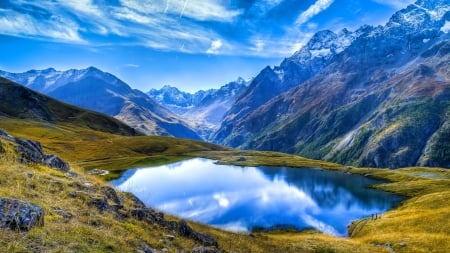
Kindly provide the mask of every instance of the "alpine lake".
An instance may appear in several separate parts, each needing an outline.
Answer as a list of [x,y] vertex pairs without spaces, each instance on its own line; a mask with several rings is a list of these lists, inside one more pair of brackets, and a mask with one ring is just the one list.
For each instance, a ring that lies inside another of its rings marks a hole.
[[332,171],[315,168],[257,167],[245,167],[216,164],[214,160],[196,158],[171,164],[154,167],[130,169],[124,172],[121,177],[110,182],[114,186],[123,191],[133,193],[147,205],[169,214],[231,231],[242,232],[250,232],[256,230],[264,230],[292,228],[297,230],[314,229],[332,235],[347,236],[347,227],[352,221],[382,213],[398,205],[403,198],[393,194],[370,188],[372,184],[383,183],[381,181],[358,175],[350,175],[340,171]]

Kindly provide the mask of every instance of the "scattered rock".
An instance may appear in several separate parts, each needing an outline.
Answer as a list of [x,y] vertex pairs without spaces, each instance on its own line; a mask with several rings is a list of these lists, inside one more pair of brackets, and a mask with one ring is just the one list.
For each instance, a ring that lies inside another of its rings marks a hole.
[[103,186],[102,188],[101,186],[101,192],[109,199],[116,204],[120,205],[121,203],[121,201],[116,192],[112,187],[107,186]]
[[208,247],[203,246],[199,246],[192,249],[191,253],[221,253],[222,251],[217,248],[218,247],[210,246],[206,246]]
[[164,222],[164,214],[160,212],[155,211],[154,209],[148,208],[135,208],[137,209],[133,209],[129,210],[131,216],[139,220],[144,220],[150,223],[163,224]]
[[178,222],[174,221],[164,221],[161,225],[167,229],[168,231],[177,232],[178,230],[179,225]]
[[102,176],[110,174],[109,173],[109,171],[105,170],[97,169],[93,169],[88,171],[85,173],[92,175],[98,175]]
[[141,247],[136,250],[136,253],[157,253],[157,251],[146,244],[144,243]]
[[164,248],[163,247],[162,252],[168,252],[170,251],[166,248]]
[[76,178],[78,177],[78,174],[77,173],[72,171],[69,171],[64,174],[69,177]]
[[15,142],[15,138],[7,133],[4,129],[0,129],[0,137],[7,140],[14,142]]
[[186,237],[191,238],[201,243],[205,246],[216,246],[217,248],[218,244],[217,241],[211,236],[210,235],[202,234],[193,230],[186,222],[185,220],[181,220],[179,223],[178,231],[180,235]]
[[129,196],[127,197],[131,199],[132,199],[134,203],[134,207],[137,208],[145,208],[146,206],[140,199],[133,194],[129,193],[122,193]]
[[168,235],[164,235],[164,238],[170,240],[171,241],[175,240],[175,236],[170,234],[166,234]]
[[70,219],[74,216],[73,215],[61,209],[55,209],[55,211],[54,209],[55,213],[61,216],[66,219]]
[[32,178],[34,176],[33,173],[29,172],[27,172],[26,175],[28,178]]
[[239,161],[246,161],[246,158],[244,157],[240,157],[236,160]]
[[89,201],[89,205],[92,206],[94,206],[101,212],[108,210],[109,210],[110,206],[109,205],[106,197],[101,195],[96,195],[98,196],[93,195],[95,196],[91,196],[91,200]]
[[0,153],[4,153],[4,151],[1,141],[0,144]]
[[407,243],[405,242],[400,242],[399,245],[401,247],[406,247],[407,245]]
[[23,230],[27,231],[36,225],[40,226],[44,226],[44,211],[42,207],[36,204],[30,203],[15,199],[5,198],[0,198],[0,228],[9,228],[15,230]]

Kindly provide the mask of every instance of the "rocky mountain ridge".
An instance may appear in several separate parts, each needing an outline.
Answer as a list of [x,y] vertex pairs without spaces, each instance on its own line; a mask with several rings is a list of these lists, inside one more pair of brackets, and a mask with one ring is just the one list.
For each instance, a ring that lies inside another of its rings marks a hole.
[[262,70],[225,116],[225,120],[213,137],[216,142],[230,146],[248,149],[270,150],[294,153],[311,158],[322,159],[360,166],[389,167],[393,168],[418,165],[450,167],[448,159],[448,136],[450,76],[449,61],[449,33],[446,27],[450,20],[449,2],[441,0],[429,1],[419,1],[394,14],[385,26],[363,26],[354,33],[344,32],[346,40],[328,31],[318,32],[305,47],[277,67]]

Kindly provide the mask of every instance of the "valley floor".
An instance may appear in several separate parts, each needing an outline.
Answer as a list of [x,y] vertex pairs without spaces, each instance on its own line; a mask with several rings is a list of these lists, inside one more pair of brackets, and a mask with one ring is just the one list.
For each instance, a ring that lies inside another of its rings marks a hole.
[[[319,167],[383,179],[388,182],[373,187],[408,197],[395,209],[387,212],[375,221],[369,218],[353,222],[349,227],[350,238],[338,238],[313,231],[280,231],[246,234],[228,232],[200,224],[189,222],[190,227],[201,233],[213,235],[223,252],[449,252],[450,245],[450,170],[436,168],[408,168],[396,170],[348,167],[279,153],[266,152],[238,151],[211,144],[163,137],[126,137],[99,132],[70,125],[52,125],[41,122],[30,122],[1,118],[0,126],[14,136],[40,141],[46,152],[56,154],[70,162],[72,169],[80,176],[71,177],[61,172],[38,165],[27,165],[18,163],[11,148],[0,156],[0,196],[21,199],[42,205],[46,212],[44,226],[33,228],[28,233],[0,229],[0,251],[9,252],[142,252],[148,246],[158,251],[181,252],[190,252],[198,243],[192,239],[181,236],[161,226],[129,218],[120,220],[110,211],[101,212],[81,194],[71,194],[87,187],[99,192],[107,184],[102,178],[85,174],[83,168],[122,169],[145,164],[159,164],[194,157],[202,157],[215,159],[222,163],[241,165],[266,165],[296,167]],[[133,205],[133,199],[129,194],[118,192],[124,206]],[[110,178],[119,175],[120,171],[111,171]],[[167,217],[165,219],[179,221],[178,217]]]

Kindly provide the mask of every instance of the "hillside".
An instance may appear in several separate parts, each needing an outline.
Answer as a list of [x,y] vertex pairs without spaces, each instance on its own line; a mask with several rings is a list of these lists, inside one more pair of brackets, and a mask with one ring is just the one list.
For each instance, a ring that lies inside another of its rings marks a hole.
[[[223,123],[214,136],[214,142],[240,148],[288,152],[315,159],[320,159],[359,166],[398,168],[419,165],[450,167],[448,139],[450,81],[449,58],[449,34],[445,27],[449,20],[450,5],[445,1],[436,0],[432,1],[419,1],[396,13],[385,26],[364,26],[353,33],[343,31],[338,34],[327,31],[316,33],[305,47],[274,69],[266,68],[258,75],[226,115]],[[272,95],[268,87],[274,87],[280,91]],[[305,68],[314,71],[300,75]]]
[[[128,194],[115,191],[121,203],[120,220],[114,210],[115,198],[105,183],[97,177],[85,174],[83,168],[88,160],[90,166],[105,165],[110,169],[122,166],[135,166],[146,157],[148,163],[168,163],[172,157],[182,158],[200,156],[245,166],[262,165],[302,167],[315,166],[338,170],[345,169],[346,173],[370,174],[374,177],[392,181],[375,187],[410,197],[396,209],[387,212],[379,220],[363,219],[352,223],[349,229],[350,238],[338,238],[312,231],[274,231],[269,233],[257,232],[250,234],[232,233],[190,222],[189,226],[201,233],[212,235],[224,252],[357,252],[389,252],[390,248],[398,252],[438,252],[449,247],[447,217],[449,212],[448,197],[450,174],[445,169],[415,168],[395,170],[350,168],[278,153],[222,150],[217,146],[210,146],[185,140],[179,140],[168,137],[129,137],[104,133],[80,127],[50,125],[24,120],[0,120],[0,127],[15,135],[41,141],[46,151],[60,155],[70,162],[72,174],[68,174],[39,165],[18,163],[11,145],[7,140],[0,138],[0,170],[1,178],[0,191],[4,197],[20,199],[41,205],[46,210],[44,226],[32,228],[29,232],[19,233],[0,228],[0,245],[9,252],[39,251],[56,252],[68,250],[88,252],[142,252],[146,249],[155,252],[170,252],[189,251],[202,244],[160,224],[146,221],[126,214],[139,207],[135,198]],[[164,215],[166,221],[180,222],[178,218]],[[117,159],[113,156],[120,153],[124,156]],[[95,205],[89,203],[104,203]]]
[[131,136],[140,135],[140,133],[118,120],[102,114],[63,103],[44,95],[40,94],[22,86],[0,77],[0,114],[2,121],[6,121],[5,117],[10,118],[32,120],[40,122],[46,122],[54,124],[70,124],[74,126],[79,126],[102,132]]
[[0,71],[0,75],[25,86],[48,95],[52,97],[71,104],[110,115],[122,121],[141,132],[150,135],[176,136],[182,138],[197,139],[201,139],[195,132],[190,125],[179,117],[155,102],[142,92],[135,90],[119,79],[111,74],[103,72],[93,67],[80,70],[71,69],[66,71],[57,71],[51,68],[44,70],[32,70],[22,73],[11,73]]

